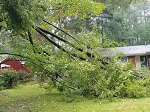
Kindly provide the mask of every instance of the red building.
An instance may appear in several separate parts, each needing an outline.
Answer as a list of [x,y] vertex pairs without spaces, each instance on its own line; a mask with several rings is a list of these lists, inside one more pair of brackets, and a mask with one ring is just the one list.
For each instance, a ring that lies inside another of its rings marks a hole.
[[15,59],[5,58],[7,59],[2,60],[0,63],[0,70],[5,69],[12,69],[18,71],[16,72],[22,71],[28,73],[30,73],[30,70],[26,67],[25,67],[23,62]]

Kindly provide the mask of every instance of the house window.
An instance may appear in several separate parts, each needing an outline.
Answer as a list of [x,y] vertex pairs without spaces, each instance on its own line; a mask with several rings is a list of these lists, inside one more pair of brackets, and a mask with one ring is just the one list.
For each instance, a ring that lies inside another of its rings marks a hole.
[[127,57],[122,57],[124,58],[120,58],[121,62],[125,63],[129,60],[128,59]]
[[143,67],[141,68],[147,67],[147,57],[145,56],[140,56],[141,67]]
[[150,70],[150,55],[148,55],[147,58],[148,66]]

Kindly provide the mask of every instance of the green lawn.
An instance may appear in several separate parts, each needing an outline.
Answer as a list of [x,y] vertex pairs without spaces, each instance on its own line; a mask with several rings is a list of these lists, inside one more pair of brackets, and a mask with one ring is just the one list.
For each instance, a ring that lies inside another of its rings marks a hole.
[[150,98],[134,99],[117,99],[112,102],[105,100],[92,99],[84,98],[80,96],[75,96],[71,98],[69,97],[67,97],[59,93],[55,92],[54,92],[50,94],[45,91],[45,89],[39,87],[39,85],[35,84],[33,85],[21,85],[13,89],[6,90],[0,91],[0,112],[150,112]]

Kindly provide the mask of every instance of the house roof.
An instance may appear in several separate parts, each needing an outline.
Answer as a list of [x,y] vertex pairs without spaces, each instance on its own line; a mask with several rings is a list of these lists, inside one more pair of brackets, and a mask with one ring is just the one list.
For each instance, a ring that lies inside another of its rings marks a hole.
[[109,57],[115,55],[115,54],[120,52],[121,53],[125,54],[127,56],[144,55],[146,55],[150,54],[150,45],[139,45],[137,46],[129,46],[123,47],[109,48],[104,48],[102,49],[102,53],[103,57]]
[[18,59],[9,58],[5,58],[1,60],[0,59],[0,64],[2,64],[8,61],[18,61],[22,64],[26,63],[24,61],[16,60]]
[[16,60],[14,59],[9,58],[5,58],[1,60],[0,59],[0,64],[2,64],[6,62],[12,60]]

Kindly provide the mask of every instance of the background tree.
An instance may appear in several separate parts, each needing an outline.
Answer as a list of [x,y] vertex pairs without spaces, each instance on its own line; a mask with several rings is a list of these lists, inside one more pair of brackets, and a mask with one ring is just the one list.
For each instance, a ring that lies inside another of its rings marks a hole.
[[[149,8],[150,2],[145,2],[147,3],[139,3],[131,6],[125,14],[125,23],[128,30],[127,30],[126,34],[127,36],[126,41],[128,45],[140,45],[149,44],[149,28],[150,30],[149,23],[150,16],[149,13],[150,9]],[[132,39],[132,43],[131,41]]]
[[[138,0],[139,1],[129,0],[124,1],[122,0],[114,0],[116,1],[108,0],[96,0],[97,2],[101,2],[105,4],[107,8],[103,11],[103,13],[97,16],[90,18],[87,19],[88,29],[91,30],[93,24],[97,24],[99,31],[103,36],[104,34],[106,38],[118,42],[118,43],[123,42],[129,44],[126,42],[129,42],[128,38],[128,34],[130,27],[131,26],[127,27],[126,19],[129,17],[125,16],[127,12],[127,11],[131,4],[139,3],[146,3],[146,1],[142,1]],[[128,24],[132,25],[130,23]],[[120,45],[115,45],[118,46]],[[128,21],[130,22],[132,21]]]

